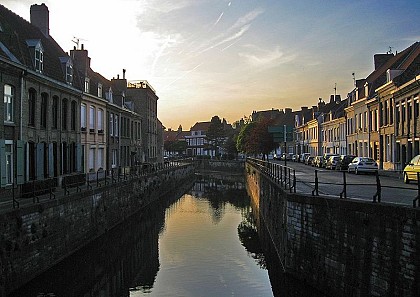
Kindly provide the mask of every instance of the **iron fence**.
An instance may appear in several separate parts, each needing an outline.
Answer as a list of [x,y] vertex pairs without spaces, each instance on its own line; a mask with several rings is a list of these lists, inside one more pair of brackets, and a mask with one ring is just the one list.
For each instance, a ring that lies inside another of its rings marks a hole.
[[391,186],[382,184],[378,171],[375,172],[375,183],[349,183],[347,180],[348,171],[336,171],[343,176],[341,182],[328,182],[326,177],[323,179],[319,177],[320,170],[314,170],[314,177],[310,182],[296,178],[296,173],[295,169],[281,164],[262,160],[261,159],[247,158],[247,162],[248,162],[281,186],[291,192],[296,192],[296,183],[305,184],[310,189],[307,193],[313,196],[320,196],[321,191],[320,186],[332,186],[342,188],[335,195],[343,199],[349,198],[348,193],[349,187],[370,187],[374,189],[371,201],[375,203],[382,203],[383,193],[387,189],[397,189],[415,191],[418,193],[412,201],[413,208],[420,207],[420,173],[417,173],[417,186],[415,189],[401,186]]

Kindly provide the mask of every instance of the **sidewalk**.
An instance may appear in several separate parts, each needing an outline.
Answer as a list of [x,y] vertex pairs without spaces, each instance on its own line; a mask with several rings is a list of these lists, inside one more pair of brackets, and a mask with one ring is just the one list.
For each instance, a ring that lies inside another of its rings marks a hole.
[[383,176],[395,178],[399,179],[403,179],[403,175],[401,171],[387,170],[378,170],[379,176]]

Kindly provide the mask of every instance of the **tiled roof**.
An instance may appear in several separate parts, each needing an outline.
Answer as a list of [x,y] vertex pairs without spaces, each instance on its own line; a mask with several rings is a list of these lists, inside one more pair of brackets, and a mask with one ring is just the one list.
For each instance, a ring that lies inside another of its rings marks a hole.
[[164,131],[164,141],[170,141],[185,140],[185,136],[187,136],[189,135],[188,131],[181,131],[175,130],[171,130],[169,131]]
[[191,127],[190,131],[207,131],[211,123],[212,122],[198,122],[192,127]]
[[[11,11],[2,5],[0,5],[0,24],[1,28],[0,35],[0,41],[3,46],[0,46],[0,56],[11,61],[15,62],[11,55],[13,55],[20,64],[30,69],[35,70],[26,40],[40,40],[44,50],[44,58],[43,75],[66,84],[65,75],[60,61],[60,57],[68,57],[68,55],[57,43],[51,36],[47,37],[35,26]],[[78,79],[75,79],[73,85],[80,89]]]
[[412,45],[401,52],[396,54],[395,56],[383,64],[377,69],[372,72],[365,80],[372,85],[370,89],[371,94],[365,94],[365,96],[372,95],[375,89],[384,84],[385,84],[387,79],[386,72],[389,69],[394,69],[405,70],[410,64],[413,58],[413,54],[415,54],[419,45],[418,41]]

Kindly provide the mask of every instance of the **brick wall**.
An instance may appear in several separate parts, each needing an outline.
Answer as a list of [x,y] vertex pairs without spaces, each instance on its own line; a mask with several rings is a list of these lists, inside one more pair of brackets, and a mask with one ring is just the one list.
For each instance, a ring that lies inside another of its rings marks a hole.
[[247,164],[247,184],[248,190],[267,227],[285,271],[332,296],[420,296],[420,210],[391,204],[378,204],[361,201],[307,196],[287,193],[254,168]]

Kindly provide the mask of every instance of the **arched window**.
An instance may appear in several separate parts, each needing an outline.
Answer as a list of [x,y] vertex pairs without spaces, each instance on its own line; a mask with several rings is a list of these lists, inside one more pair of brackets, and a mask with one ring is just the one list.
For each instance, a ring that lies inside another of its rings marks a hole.
[[77,105],[76,101],[72,101],[71,104],[71,130],[76,130],[76,125],[77,111],[76,109]]
[[4,121],[7,122],[13,122],[14,120],[14,102],[15,98],[14,97],[15,91],[13,86],[9,85],[5,84],[7,85],[4,85]]
[[29,109],[28,120],[28,125],[33,126],[35,125],[35,113],[36,101],[36,97],[37,95],[35,90],[31,88],[32,89],[29,89],[28,108]]
[[68,104],[68,100],[66,99],[64,99],[62,103],[62,129],[65,130],[67,129],[67,124]]
[[42,93],[41,96],[41,119],[40,124],[41,122],[41,128],[46,128],[47,126],[47,117],[48,111],[47,113],[48,103],[48,94],[46,93]]
[[59,108],[59,100],[58,96],[53,96],[52,100],[52,128],[57,129],[58,127]]

